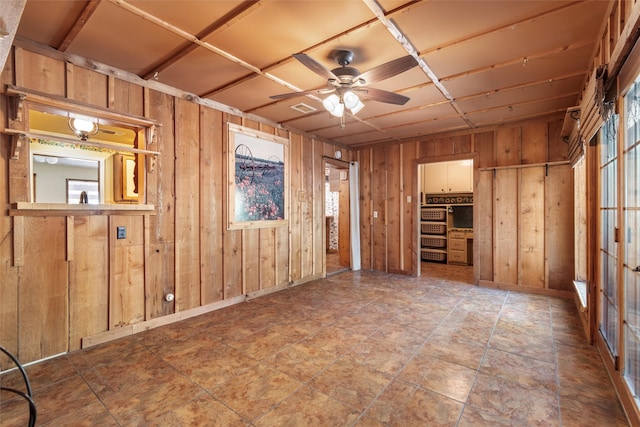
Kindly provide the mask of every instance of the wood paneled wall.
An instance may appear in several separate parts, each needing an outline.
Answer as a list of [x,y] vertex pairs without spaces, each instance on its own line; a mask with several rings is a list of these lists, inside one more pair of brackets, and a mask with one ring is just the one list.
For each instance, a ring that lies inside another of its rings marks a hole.
[[525,289],[537,292],[561,294],[571,290],[574,270],[573,227],[573,172],[567,161],[568,145],[560,137],[563,117],[553,117],[548,119],[518,123],[472,133],[453,133],[424,140],[363,148],[357,151],[356,158],[361,162],[362,232],[362,253],[363,268],[417,275],[419,258],[418,226],[419,194],[417,164],[467,158],[474,158],[474,276],[476,283],[492,286]]
[[[10,141],[8,136],[1,136],[0,174],[4,186],[0,201],[5,208],[0,217],[0,257],[0,342],[24,363],[80,348],[83,344],[99,342],[217,308],[288,286],[321,277],[325,274],[324,241],[324,153],[333,153],[339,147],[210,107],[206,102],[192,102],[169,91],[156,90],[128,78],[71,64],[60,58],[15,47],[2,75],[2,82],[128,114],[148,117],[161,125],[160,135],[152,150],[160,152],[153,172],[146,173],[146,202],[155,206],[154,213],[143,215],[72,215],[8,216],[11,203],[28,200],[28,151],[22,151],[18,160],[10,160]],[[227,121],[290,139],[289,225],[285,227],[244,230],[226,230],[227,208]],[[7,96],[0,98],[4,128],[7,124]],[[115,240],[117,226],[127,227],[127,239]],[[167,293],[175,293],[175,301],[168,302],[163,299]],[[348,161],[352,153],[340,146]]]

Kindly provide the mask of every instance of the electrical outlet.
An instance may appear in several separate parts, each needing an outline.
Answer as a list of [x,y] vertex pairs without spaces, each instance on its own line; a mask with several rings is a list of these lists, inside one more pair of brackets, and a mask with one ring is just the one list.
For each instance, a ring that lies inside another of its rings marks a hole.
[[126,227],[122,226],[118,226],[117,229],[117,239],[126,239]]
[[378,217],[378,213],[377,211],[373,211],[373,217],[376,218]]

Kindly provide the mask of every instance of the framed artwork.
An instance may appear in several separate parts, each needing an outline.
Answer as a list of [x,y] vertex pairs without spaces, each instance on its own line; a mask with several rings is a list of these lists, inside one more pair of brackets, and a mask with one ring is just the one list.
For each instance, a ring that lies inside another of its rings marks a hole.
[[288,165],[289,143],[288,139],[228,123],[228,229],[261,228],[284,226],[288,224],[288,198],[289,180]]

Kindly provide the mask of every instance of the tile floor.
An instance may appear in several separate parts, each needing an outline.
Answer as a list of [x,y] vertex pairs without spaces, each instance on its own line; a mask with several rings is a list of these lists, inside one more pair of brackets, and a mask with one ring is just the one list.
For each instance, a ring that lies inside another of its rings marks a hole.
[[[421,278],[370,272],[344,273],[272,294],[238,305],[33,365],[28,370],[38,408],[38,425],[113,426],[469,426],[628,426],[597,352],[585,344],[573,302],[560,299],[470,286],[471,269],[425,264]],[[26,426],[26,405],[5,392],[0,403],[0,426]],[[15,371],[0,377],[3,386],[21,387]]]

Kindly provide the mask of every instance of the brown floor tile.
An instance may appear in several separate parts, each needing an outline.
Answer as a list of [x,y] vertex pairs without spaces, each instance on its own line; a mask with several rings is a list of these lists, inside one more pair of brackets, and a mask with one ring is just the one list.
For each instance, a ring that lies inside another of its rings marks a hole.
[[174,371],[164,375],[110,395],[102,399],[104,404],[121,425],[144,425],[166,412],[168,408],[175,408],[180,407],[193,400],[203,396],[206,394],[202,389],[180,374]]
[[333,363],[336,359],[335,355],[307,342],[299,342],[287,346],[271,358],[265,360],[264,362],[301,382],[306,382],[316,375],[328,365]]
[[523,386],[547,389],[548,390],[555,393],[557,390],[557,384],[556,367],[554,363],[545,362],[519,355],[502,351],[497,349],[489,349],[481,365],[480,370],[482,373],[515,382]]
[[212,390],[212,395],[245,419],[251,421],[263,415],[286,398],[302,385],[291,377],[263,364],[258,364],[243,373],[231,379],[217,388]]
[[362,426],[378,425],[391,426],[455,426],[463,408],[463,403],[453,400],[434,392],[400,381],[394,381],[382,394],[369,409],[363,418],[357,425]]
[[[93,404],[97,404],[100,410],[104,409],[95,395],[79,375],[69,378],[34,391],[33,398],[37,408],[37,421],[38,425],[49,423],[71,413],[76,413]],[[17,398],[0,403],[0,418],[2,426],[25,426],[28,419],[28,407],[22,398]]]
[[435,334],[430,337],[422,348],[420,353],[473,369],[478,369],[485,352],[486,346],[475,341],[464,340],[453,337],[441,336]]
[[281,404],[256,421],[253,425],[257,427],[290,426],[320,427],[329,426],[350,425],[358,419],[361,412],[322,393],[307,386],[303,386]]
[[475,380],[477,374],[476,370],[442,360],[436,358],[431,365],[428,370],[421,372],[421,377],[416,380],[419,385],[427,389],[463,403],[466,401]]
[[244,420],[237,414],[218,401],[209,396],[203,396],[180,406],[172,408],[168,411],[149,421],[149,425],[156,426],[215,426],[236,427],[249,426],[248,422]]
[[560,426],[558,398],[556,394],[543,389],[537,389],[523,386],[513,382],[481,373],[479,373],[476,381],[467,401],[467,407],[471,406],[488,417],[498,419],[507,420],[514,425],[541,426]]
[[628,426],[628,424],[621,406],[617,400],[613,401],[609,401],[611,406],[603,409],[602,404],[596,405],[589,403],[583,403],[570,397],[560,397],[560,401],[562,424],[563,427],[597,427],[606,426],[617,427]]
[[349,352],[343,355],[359,365],[365,366],[379,372],[394,376],[398,373],[413,356],[414,351],[392,346],[382,341],[379,341],[369,338],[350,350]]
[[312,379],[308,384],[312,387],[360,411],[364,410],[384,388],[389,382],[392,377],[388,375],[359,364],[348,358],[341,358]]

